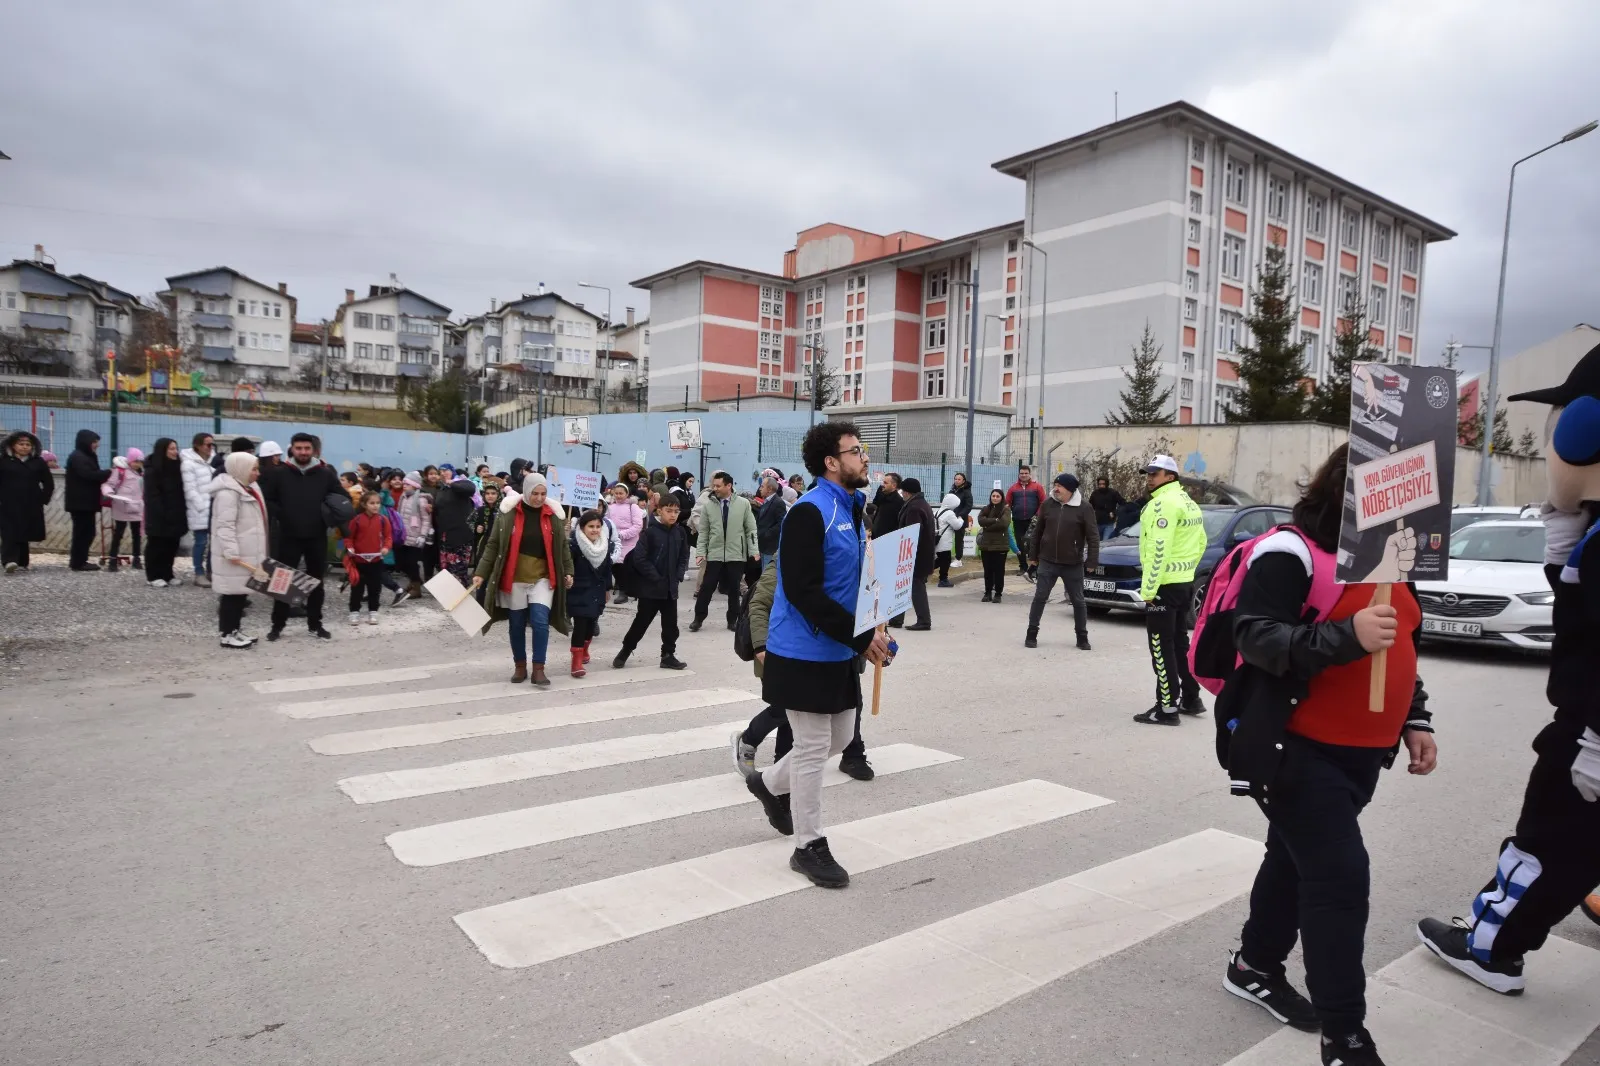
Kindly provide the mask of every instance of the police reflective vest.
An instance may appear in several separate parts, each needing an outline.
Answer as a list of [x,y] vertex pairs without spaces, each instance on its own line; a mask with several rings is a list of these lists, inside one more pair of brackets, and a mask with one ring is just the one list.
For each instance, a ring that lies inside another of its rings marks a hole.
[[1171,481],[1156,489],[1141,514],[1140,551],[1141,573],[1140,595],[1143,600],[1154,600],[1161,585],[1193,581],[1198,565],[1207,545],[1202,511],[1178,481]]

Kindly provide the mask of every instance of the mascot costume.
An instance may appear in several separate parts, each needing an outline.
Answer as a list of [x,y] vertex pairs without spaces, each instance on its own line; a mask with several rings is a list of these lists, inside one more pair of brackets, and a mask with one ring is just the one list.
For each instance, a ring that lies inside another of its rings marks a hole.
[[1581,905],[1594,918],[1598,901],[1592,895],[1600,878],[1600,676],[1600,481],[1600,345],[1583,356],[1563,385],[1509,397],[1551,406],[1545,433],[1549,496],[1543,512],[1547,538],[1545,570],[1553,592],[1553,637],[1547,693],[1555,714],[1532,743],[1536,756],[1514,835],[1503,843],[1494,875],[1473,901],[1471,921],[1424,919],[1417,926],[1421,942],[1447,964],[1496,992],[1516,996],[1524,990],[1523,957],[1543,945],[1551,929]]

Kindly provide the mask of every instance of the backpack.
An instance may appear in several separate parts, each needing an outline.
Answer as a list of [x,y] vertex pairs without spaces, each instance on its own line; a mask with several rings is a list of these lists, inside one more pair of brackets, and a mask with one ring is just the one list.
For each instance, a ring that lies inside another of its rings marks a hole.
[[1305,606],[1312,617],[1308,621],[1325,621],[1342,595],[1343,587],[1335,582],[1335,556],[1320,549],[1293,525],[1281,525],[1233,548],[1217,566],[1208,584],[1203,604],[1196,617],[1188,657],[1189,670],[1200,686],[1215,695],[1221,692],[1227,679],[1241,661],[1234,639],[1234,616],[1241,588],[1256,547],[1266,538],[1285,530],[1299,536],[1309,550],[1313,563],[1312,582]]
[[385,507],[384,512],[389,519],[391,527],[393,545],[397,547],[404,546],[406,535],[406,529],[404,521],[395,507]]

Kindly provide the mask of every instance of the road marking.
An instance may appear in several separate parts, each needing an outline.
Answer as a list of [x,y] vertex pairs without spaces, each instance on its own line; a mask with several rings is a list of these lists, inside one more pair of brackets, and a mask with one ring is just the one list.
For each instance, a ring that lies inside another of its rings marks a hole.
[[1262,844],[1214,829],[1209,829],[951,917],[578,1049],[571,1056],[583,1066],[640,1066],[691,1063],[701,1066],[754,1063],[873,1064],[1210,910],[1248,890],[1262,856]]
[[[386,839],[397,859],[410,866],[433,866],[583,836],[755,801],[740,778],[730,772],[709,777],[555,803],[422,827],[390,834]],[[875,749],[871,758],[879,776],[956,761],[961,757],[910,744],[897,744]],[[832,764],[824,772],[825,787],[853,780]]]
[[[526,967],[808,888],[811,883],[786,865],[794,842],[783,837],[463,913],[453,919],[492,963],[503,967]],[[909,808],[827,828],[830,849],[853,876],[1108,804],[1113,801],[1042,780],[1026,781]]]
[[744,720],[663,733],[635,735],[432,766],[355,776],[338,781],[338,787],[356,803],[366,804],[468,789],[707,750],[728,746],[731,732],[747,724]]
[[[532,696],[536,699],[547,699],[567,692],[598,687],[663,679],[661,675],[638,671],[607,670],[581,679],[551,679],[557,683],[548,693],[513,686],[506,681],[460,687],[418,690],[315,701],[278,704],[276,711],[294,719],[311,719],[498,699]],[[693,671],[685,670],[673,675],[679,677],[692,675]]]
[[260,694],[282,694],[427,679],[442,674],[493,666],[503,664],[503,657],[434,664],[384,670],[329,674],[251,682],[251,687]]
[[[1367,991],[1369,1012],[1366,1024],[1382,1054],[1389,1062],[1440,1063],[1515,1063],[1519,1066],[1556,1066],[1565,1062],[1593,1031],[1600,1016],[1600,951],[1552,936],[1541,950],[1529,956],[1529,982],[1524,996],[1508,998],[1489,991],[1447,967],[1422,946],[1412,950],[1371,976]],[[1316,1061],[1318,1036],[1284,1028],[1232,1060],[1225,1066],[1275,1066],[1287,1062]]]
[[681,691],[580,704],[543,707],[502,714],[452,718],[442,721],[325,735],[307,742],[312,751],[325,755],[343,755],[540,730],[555,727],[586,724],[757,700],[758,696],[736,688]]

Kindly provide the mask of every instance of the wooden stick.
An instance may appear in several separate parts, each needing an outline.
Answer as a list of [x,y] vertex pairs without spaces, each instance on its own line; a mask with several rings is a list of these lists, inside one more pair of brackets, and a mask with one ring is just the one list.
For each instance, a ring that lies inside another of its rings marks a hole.
[[458,607],[462,605],[466,600],[472,596],[474,591],[473,587],[469,585],[462,594],[451,606],[447,608],[447,613],[452,612]]
[[[1385,691],[1387,675],[1387,649],[1383,649],[1371,654],[1371,674],[1369,692],[1369,711],[1380,714],[1384,709]],[[1371,604],[1373,606],[1387,606],[1391,604],[1392,585],[1388,583],[1381,583],[1376,586]]]
[[[883,664],[874,664],[874,675],[871,714],[877,716],[880,710],[881,691],[883,672]],[[886,630],[886,626],[879,625],[877,632],[881,634]]]

